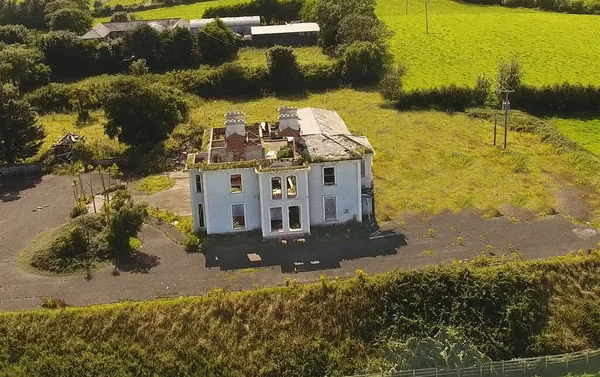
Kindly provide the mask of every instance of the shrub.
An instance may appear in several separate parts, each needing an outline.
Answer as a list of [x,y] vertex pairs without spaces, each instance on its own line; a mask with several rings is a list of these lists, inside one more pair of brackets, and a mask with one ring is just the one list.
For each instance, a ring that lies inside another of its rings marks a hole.
[[21,44],[25,44],[29,41],[30,35],[30,30],[22,25],[0,25],[0,42],[7,44],[13,44],[17,43]]
[[62,299],[52,297],[48,297],[41,300],[40,306],[45,309],[63,309],[67,306],[66,302]]
[[385,73],[379,84],[379,90],[383,97],[387,101],[397,101],[401,98],[403,91],[403,85],[402,80],[406,73],[406,66],[402,63],[397,66],[390,69]]
[[337,61],[332,63],[310,63],[301,67],[305,88],[309,90],[319,90],[335,88],[339,88],[342,82],[342,77],[341,66]]
[[186,252],[191,253],[197,252],[200,251],[200,240],[198,236],[196,234],[192,233],[187,233],[189,234],[185,234],[184,245]]
[[136,189],[143,192],[147,194],[153,194],[162,191],[170,189],[174,186],[175,182],[173,179],[165,175],[154,175],[143,178],[136,186]]
[[303,86],[303,79],[301,71],[292,47],[276,46],[267,50],[267,67],[269,74],[270,83],[273,89],[276,93],[291,92],[301,90]]
[[363,85],[378,82],[385,71],[386,57],[385,49],[380,45],[370,42],[355,42],[346,49],[341,59],[343,67],[342,72],[343,77],[346,82],[356,85]]
[[88,210],[87,205],[84,199],[81,198],[77,200],[77,203],[72,210],[71,209],[70,216],[71,218],[75,218],[83,215],[88,213]]
[[244,3],[230,5],[210,7],[204,11],[203,18],[228,17],[249,16],[258,14],[262,16],[267,24],[274,23],[282,23],[297,20],[302,18],[299,14],[304,2],[303,0],[257,0]]

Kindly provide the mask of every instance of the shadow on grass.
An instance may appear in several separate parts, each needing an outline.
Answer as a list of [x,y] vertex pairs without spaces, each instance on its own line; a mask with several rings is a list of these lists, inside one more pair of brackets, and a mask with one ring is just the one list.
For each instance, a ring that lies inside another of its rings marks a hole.
[[[205,250],[206,262],[206,267],[217,267],[223,270],[233,270],[259,267],[280,266],[282,273],[315,271],[340,268],[340,261],[396,254],[399,247],[406,245],[405,236],[396,227],[389,229],[380,229],[377,225],[369,226],[358,224],[349,224],[341,226],[313,227],[311,235],[304,237],[273,239],[263,240],[261,232],[249,232],[245,234],[222,236],[209,236]],[[373,235],[381,237],[371,239]]]
[[35,175],[13,177],[13,176],[0,177],[0,201],[5,202],[10,202],[15,201],[21,198],[21,192],[34,187],[40,183],[42,179],[42,175],[37,174]]

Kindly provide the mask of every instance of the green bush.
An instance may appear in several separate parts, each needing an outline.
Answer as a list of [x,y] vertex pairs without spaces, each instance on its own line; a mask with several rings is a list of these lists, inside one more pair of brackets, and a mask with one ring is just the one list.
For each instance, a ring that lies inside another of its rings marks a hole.
[[347,47],[341,59],[342,65],[342,74],[345,81],[354,85],[364,85],[378,82],[384,73],[387,58],[385,48],[373,42],[355,42]]
[[193,233],[189,233],[185,235],[184,244],[185,251],[189,253],[192,253],[200,251],[200,246],[201,246],[199,237]]
[[303,78],[300,68],[293,50],[292,47],[278,46],[267,49],[267,67],[269,74],[270,83],[273,89],[277,93],[292,92],[300,90],[303,88]]
[[203,14],[202,18],[228,17],[232,17],[256,15],[261,15],[267,24],[293,21],[303,18],[298,15],[305,1],[302,0],[257,0],[244,3],[229,5],[211,7],[206,9]]
[[200,51],[202,62],[208,64],[216,64],[229,60],[235,56],[237,52],[236,41],[233,33],[218,17],[214,21],[209,23],[199,30],[197,38],[198,38],[198,47]]

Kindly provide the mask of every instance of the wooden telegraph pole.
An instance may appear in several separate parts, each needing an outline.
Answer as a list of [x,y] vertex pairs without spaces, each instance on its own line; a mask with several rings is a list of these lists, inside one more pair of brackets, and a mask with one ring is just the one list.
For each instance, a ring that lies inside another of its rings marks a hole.
[[428,0],[425,0],[425,6],[426,22],[426,34],[428,34]]
[[508,118],[508,112],[510,108],[509,93],[513,93],[516,91],[511,88],[507,86],[508,87],[502,87],[499,89],[499,93],[505,94],[504,99],[502,104],[502,108],[504,111],[504,146],[503,150],[507,148],[507,140]]

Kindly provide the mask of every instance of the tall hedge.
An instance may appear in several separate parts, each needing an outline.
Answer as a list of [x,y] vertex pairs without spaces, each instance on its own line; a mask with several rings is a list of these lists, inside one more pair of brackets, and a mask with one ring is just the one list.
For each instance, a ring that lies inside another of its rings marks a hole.
[[258,15],[262,16],[267,24],[293,21],[301,18],[299,14],[304,4],[304,0],[256,0],[249,2],[229,5],[210,7],[204,11],[203,18],[228,17],[251,16]]

